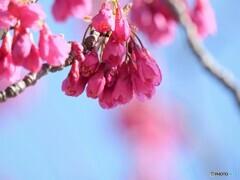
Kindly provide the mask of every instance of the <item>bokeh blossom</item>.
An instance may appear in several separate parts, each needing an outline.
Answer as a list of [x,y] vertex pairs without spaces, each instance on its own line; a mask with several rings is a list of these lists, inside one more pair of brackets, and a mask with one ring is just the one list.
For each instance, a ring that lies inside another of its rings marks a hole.
[[[175,37],[176,29],[178,24],[178,20],[175,15],[171,8],[166,0],[154,0],[150,1],[140,0],[133,0],[133,7],[131,13],[131,18],[133,23],[137,25],[137,26],[147,37],[151,43],[166,44],[171,43]],[[200,37],[205,37],[216,32],[217,27],[216,25],[216,21],[214,13],[208,0],[196,0],[194,8],[190,8],[190,5],[184,0],[180,0],[184,2],[186,10],[189,15],[192,19],[196,26]]]

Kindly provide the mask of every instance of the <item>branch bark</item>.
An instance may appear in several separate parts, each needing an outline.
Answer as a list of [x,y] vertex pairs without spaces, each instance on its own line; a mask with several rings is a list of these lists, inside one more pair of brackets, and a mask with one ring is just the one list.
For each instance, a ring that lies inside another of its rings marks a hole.
[[197,59],[202,66],[216,79],[230,91],[233,95],[240,108],[240,87],[238,86],[238,82],[239,82],[232,72],[231,72],[219,63],[207,49],[199,38],[195,24],[193,23],[188,14],[185,5],[182,1],[176,0],[168,0],[169,5],[170,5],[178,18],[180,23],[184,29],[186,33],[187,39],[192,51],[197,57]]

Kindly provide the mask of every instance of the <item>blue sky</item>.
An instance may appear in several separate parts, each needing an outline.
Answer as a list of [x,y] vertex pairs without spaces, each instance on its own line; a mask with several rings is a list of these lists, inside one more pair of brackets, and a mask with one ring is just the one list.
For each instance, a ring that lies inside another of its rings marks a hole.
[[[69,69],[65,69],[64,71],[44,77],[36,86],[27,90],[23,96],[29,96],[24,103],[13,104],[9,109],[0,115],[0,119],[5,122],[0,127],[0,173],[18,180],[64,180],[68,179],[75,180],[85,179],[90,180],[121,180],[128,172],[131,166],[131,158],[125,143],[114,125],[118,108],[114,110],[104,110],[100,108],[96,100],[87,99],[84,93],[80,98],[72,98],[65,96],[61,89],[62,80],[66,77]],[[147,46],[159,62],[163,75],[163,83],[158,89],[158,94],[155,99],[163,93],[168,97],[180,102],[188,114],[187,124],[190,131],[190,136],[194,136],[194,156],[190,156],[187,152],[181,152],[179,156],[179,169],[185,179],[209,179],[209,171],[226,171],[239,173],[240,156],[239,152],[240,144],[240,113],[231,94],[199,65],[192,53],[188,48],[183,31],[179,29],[174,43],[167,47]],[[218,22],[218,33],[204,41],[206,45],[223,65],[230,69],[240,78],[240,66],[238,54],[240,47],[240,23],[235,19],[240,16],[240,1],[223,1],[211,0],[216,13]],[[70,20],[65,24],[56,24],[49,13],[52,1],[43,1],[44,8],[48,13],[48,22],[54,33],[64,33],[67,40],[80,40],[82,33],[81,27],[76,20]],[[239,177],[232,177],[232,179],[239,179]]]

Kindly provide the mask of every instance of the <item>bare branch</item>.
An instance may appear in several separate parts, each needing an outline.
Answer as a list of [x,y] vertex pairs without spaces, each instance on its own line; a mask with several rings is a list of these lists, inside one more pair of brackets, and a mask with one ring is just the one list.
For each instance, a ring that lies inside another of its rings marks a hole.
[[196,55],[199,62],[202,66],[231,92],[234,96],[234,97],[240,107],[240,87],[238,86],[238,82],[239,82],[231,72],[219,63],[205,47],[202,42],[199,38],[195,24],[192,21],[187,13],[186,8],[182,1],[176,0],[168,0],[169,3],[172,8],[176,14],[187,35],[188,42],[194,54]]

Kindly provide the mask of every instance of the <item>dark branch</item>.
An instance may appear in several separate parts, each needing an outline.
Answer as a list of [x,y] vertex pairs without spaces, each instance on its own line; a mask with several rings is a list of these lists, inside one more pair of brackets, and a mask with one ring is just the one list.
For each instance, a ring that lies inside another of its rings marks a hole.
[[196,55],[199,62],[202,66],[231,92],[234,96],[240,108],[240,87],[238,86],[238,82],[234,75],[227,69],[219,63],[205,47],[199,38],[198,34],[197,33],[196,27],[192,21],[191,20],[182,1],[176,0],[168,0],[169,3],[172,8],[176,14],[178,18],[186,33],[189,44],[194,54]]

